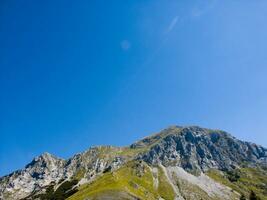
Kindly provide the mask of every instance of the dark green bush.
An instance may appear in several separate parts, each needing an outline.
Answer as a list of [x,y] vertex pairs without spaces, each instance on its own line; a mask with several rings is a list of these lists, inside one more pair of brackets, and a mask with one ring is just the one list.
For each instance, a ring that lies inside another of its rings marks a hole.
[[242,194],[240,198],[240,200],[246,200],[246,197]]
[[232,171],[227,171],[227,177],[229,181],[233,182],[237,182],[240,178],[240,172],[237,170],[230,170]]
[[254,191],[251,191],[250,194],[249,200],[261,200],[259,197],[258,198]]

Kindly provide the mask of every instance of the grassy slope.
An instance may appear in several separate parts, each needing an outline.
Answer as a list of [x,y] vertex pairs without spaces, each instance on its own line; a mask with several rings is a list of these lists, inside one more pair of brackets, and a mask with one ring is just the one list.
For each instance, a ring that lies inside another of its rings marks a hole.
[[174,199],[174,192],[169,184],[163,174],[160,175],[159,185],[158,189],[153,187],[153,180],[152,173],[149,167],[144,163],[134,162],[130,162],[126,164],[126,165],[114,172],[109,172],[100,177],[95,181],[89,184],[83,185],[79,190],[79,191],[70,197],[69,196],[69,200],[82,200],[88,198],[94,199],[100,196],[107,193],[116,195],[120,193],[125,192],[140,199],[154,200],[162,197],[167,200]]
[[169,199],[174,199],[175,195],[175,194],[172,187],[168,182],[168,180],[163,171],[162,168],[159,167],[158,170],[158,177],[159,183],[158,188],[158,192],[161,197],[166,200]]
[[230,181],[227,175],[226,174],[216,170],[211,170],[207,173],[210,177],[219,182],[223,184],[228,186],[241,194],[244,194],[247,198],[249,195],[251,190],[253,190],[257,195],[259,197],[263,200],[267,200],[267,171],[263,170],[259,168],[241,168],[238,172],[238,173],[240,177],[235,181]]
[[[143,176],[138,176],[135,171],[134,162],[129,162],[128,164],[116,171],[107,173],[102,176],[92,183],[82,186],[77,193],[69,198],[71,200],[75,200],[84,199],[88,197],[94,198],[102,194],[107,193],[115,195],[123,191],[141,199],[157,199],[161,197],[165,199],[174,199],[174,193],[166,178],[159,168],[159,186],[157,189],[153,188],[153,181],[152,174],[147,165]],[[244,168],[242,171],[242,177],[235,183],[229,181],[227,177],[220,175],[219,171],[212,170],[207,174],[212,178],[221,183],[230,187],[238,192],[247,196],[249,195],[250,190],[254,190],[261,199],[266,200],[267,193],[266,188],[267,175],[257,169],[252,169]],[[169,132],[163,132],[159,135],[154,135],[146,138],[145,142],[139,140],[139,145],[135,148],[124,147],[119,150],[117,149],[109,149],[103,148],[101,153],[106,156],[107,154],[112,155],[125,156],[130,160],[138,154],[145,151],[155,145],[170,134]],[[178,186],[186,199],[193,199],[197,197],[207,199],[211,199],[206,193],[196,186],[187,183],[180,183]],[[181,130],[178,128],[174,127],[172,132],[176,133]],[[213,133],[213,130],[209,131]]]

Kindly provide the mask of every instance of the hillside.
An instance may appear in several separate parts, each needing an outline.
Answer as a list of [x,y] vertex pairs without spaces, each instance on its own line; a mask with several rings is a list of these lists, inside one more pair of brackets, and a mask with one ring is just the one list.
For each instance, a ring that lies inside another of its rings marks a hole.
[[133,199],[170,200],[175,199],[180,200],[197,199],[201,200],[247,199],[254,193],[258,199],[267,200],[267,149],[259,145],[239,140],[224,131],[207,129],[195,126],[184,127],[178,126],[172,126],[158,133],[138,141],[127,147],[99,146],[90,148],[86,151],[75,155],[67,160],[58,158],[48,153],[43,154],[37,157],[23,169],[14,172],[9,175],[0,178],[0,200],[6,200],[25,199],[56,200],[67,199],[71,200],[116,199]]

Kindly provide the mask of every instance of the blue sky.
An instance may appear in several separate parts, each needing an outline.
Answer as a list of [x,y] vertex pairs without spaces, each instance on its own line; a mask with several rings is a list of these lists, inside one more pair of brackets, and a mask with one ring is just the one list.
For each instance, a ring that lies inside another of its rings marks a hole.
[[145,136],[158,131],[170,125],[199,125],[205,127],[222,129],[228,131],[238,138],[267,146],[267,38],[267,1],[233,0],[220,1],[214,0],[172,0],[76,1],[61,0],[29,1],[1,1],[0,6],[0,159],[0,176],[22,167],[34,157],[46,151],[64,158],[86,149],[92,145],[127,145]]

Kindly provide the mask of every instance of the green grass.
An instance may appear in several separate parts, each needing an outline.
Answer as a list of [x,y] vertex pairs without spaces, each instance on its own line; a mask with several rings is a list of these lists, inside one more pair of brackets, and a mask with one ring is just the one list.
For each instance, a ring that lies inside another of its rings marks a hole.
[[136,143],[134,143],[138,146],[134,148],[139,149],[143,149],[144,151],[147,150],[156,145],[165,138],[170,135],[175,134],[177,134],[183,129],[175,126],[173,126],[166,129],[164,130],[159,133],[156,133],[150,136],[146,137],[142,139]]
[[159,185],[158,189],[153,187],[153,178],[151,170],[148,165],[143,162],[135,162],[131,161],[126,164],[122,167],[116,171],[106,173],[100,177],[90,184],[86,184],[80,187],[78,192],[67,199],[72,200],[83,200],[89,197],[93,199],[100,196],[107,193],[112,194],[118,194],[121,192],[127,193],[140,199],[149,200],[154,200],[159,199],[160,196],[166,200],[170,200],[174,199],[174,193],[166,178],[164,174],[160,174]]
[[172,187],[168,182],[167,178],[164,174],[163,170],[160,168],[158,168],[159,185],[158,188],[159,195],[166,200],[173,200],[175,196],[175,194]]
[[[147,150],[146,148],[136,148],[124,147],[106,146],[99,146],[91,148],[96,150],[96,154],[99,159],[112,160],[116,157],[121,157],[124,159],[128,160],[128,161],[133,159],[138,154],[143,152]],[[90,153],[90,151],[86,152],[89,153]]]
[[248,199],[251,190],[255,192],[257,196],[261,198],[263,200],[267,200],[267,171],[264,170],[260,168],[241,168],[238,173],[240,177],[236,180],[233,181],[231,178],[229,180],[229,173],[221,172],[217,170],[211,170],[206,174],[208,175],[215,180],[223,184],[228,186],[234,190],[241,194],[244,194]]

